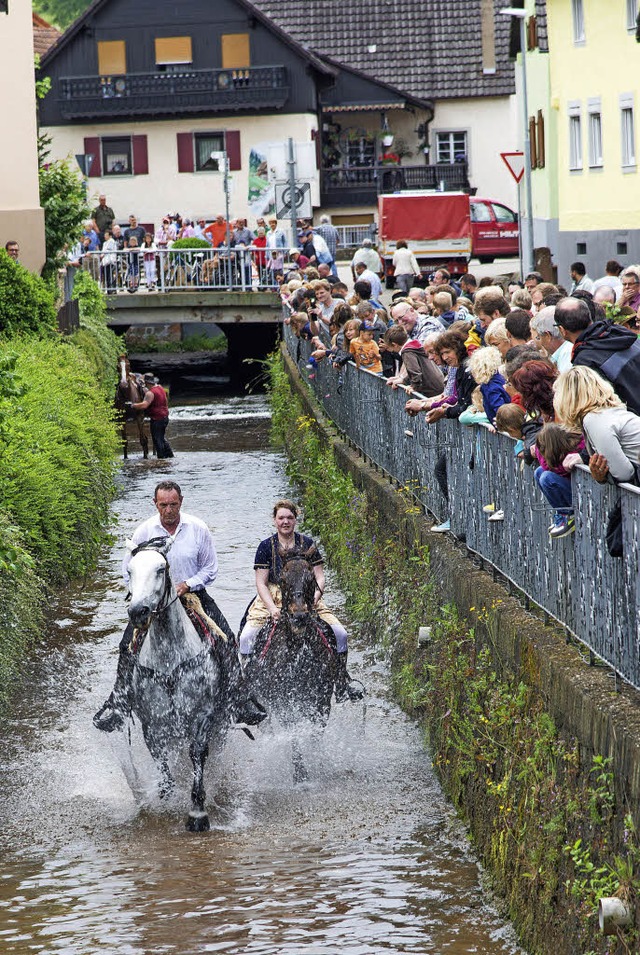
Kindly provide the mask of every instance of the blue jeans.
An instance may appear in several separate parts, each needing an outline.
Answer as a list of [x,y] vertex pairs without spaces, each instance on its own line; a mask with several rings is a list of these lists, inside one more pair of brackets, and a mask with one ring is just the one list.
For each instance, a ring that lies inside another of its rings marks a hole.
[[538,467],[535,472],[535,480],[546,499],[553,508],[560,513],[569,514],[573,514],[572,501],[572,490],[570,477],[565,477],[552,471],[545,470],[541,467]]

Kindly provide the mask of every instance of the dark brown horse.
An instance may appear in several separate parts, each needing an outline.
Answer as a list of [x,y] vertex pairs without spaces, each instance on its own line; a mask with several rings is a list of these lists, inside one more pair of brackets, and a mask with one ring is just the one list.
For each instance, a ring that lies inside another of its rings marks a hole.
[[115,396],[115,405],[121,424],[121,436],[124,460],[128,459],[128,447],[127,424],[131,422],[135,422],[144,459],[148,458],[148,451],[149,445],[144,416],[144,411],[134,411],[129,403],[141,401],[144,396],[144,388],[137,380],[131,371],[128,358],[124,355],[119,355],[118,360],[119,379]]

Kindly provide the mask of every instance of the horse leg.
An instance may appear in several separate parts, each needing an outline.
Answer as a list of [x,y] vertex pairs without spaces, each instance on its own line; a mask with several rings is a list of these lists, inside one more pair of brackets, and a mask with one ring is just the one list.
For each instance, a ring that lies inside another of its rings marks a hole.
[[123,459],[126,460],[128,459],[128,449],[127,426],[125,419],[122,424],[121,431],[121,440],[123,451]]
[[293,780],[294,784],[300,784],[308,781],[309,774],[305,764],[302,752],[299,744],[296,738],[293,738],[291,742],[292,752],[293,776]]
[[148,448],[149,450],[148,440],[145,429],[144,415],[138,415],[137,420],[140,443],[143,451],[143,458],[148,459]]
[[153,734],[148,726],[143,725],[143,735],[148,749],[160,773],[160,779],[158,787],[158,792],[160,799],[166,799],[173,791],[175,784],[169,765],[165,747],[160,742]]
[[192,807],[187,819],[186,826],[187,830],[193,832],[204,832],[210,829],[209,817],[204,809],[204,805],[206,796],[203,777],[204,773],[204,768],[209,751],[208,745],[195,741],[190,744],[189,754],[192,761],[194,770],[192,790]]

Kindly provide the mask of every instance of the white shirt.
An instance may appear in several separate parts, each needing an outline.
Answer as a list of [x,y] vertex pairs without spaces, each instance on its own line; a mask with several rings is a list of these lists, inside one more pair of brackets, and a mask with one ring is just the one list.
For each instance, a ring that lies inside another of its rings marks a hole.
[[371,298],[379,302],[379,297],[382,292],[382,285],[378,275],[367,268],[359,275],[357,280],[370,282],[371,288]]
[[572,368],[571,358],[573,347],[573,342],[565,341],[556,351],[549,355],[549,360],[557,367],[559,372],[562,373]]
[[[174,541],[167,554],[172,580],[176,583],[185,581],[192,591],[202,589],[216,579],[218,572],[217,555],[212,535],[207,526],[202,520],[181,511],[179,524],[174,535]],[[158,513],[138,526],[132,536],[131,541],[135,546],[157,537],[171,537],[161,523]],[[129,582],[128,568],[132,553],[127,550],[122,567],[125,584]]]

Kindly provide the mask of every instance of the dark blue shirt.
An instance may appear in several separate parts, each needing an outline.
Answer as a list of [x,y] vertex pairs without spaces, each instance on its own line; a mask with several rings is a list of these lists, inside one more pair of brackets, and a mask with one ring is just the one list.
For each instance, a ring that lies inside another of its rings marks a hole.
[[[277,533],[259,543],[255,556],[254,569],[269,569],[268,583],[278,584],[282,568],[282,561],[278,552],[278,538]],[[294,537],[296,550],[306,550],[310,547],[315,545],[311,537],[295,532]],[[323,559],[319,552],[316,548],[316,554],[310,563],[314,566],[323,564]]]

